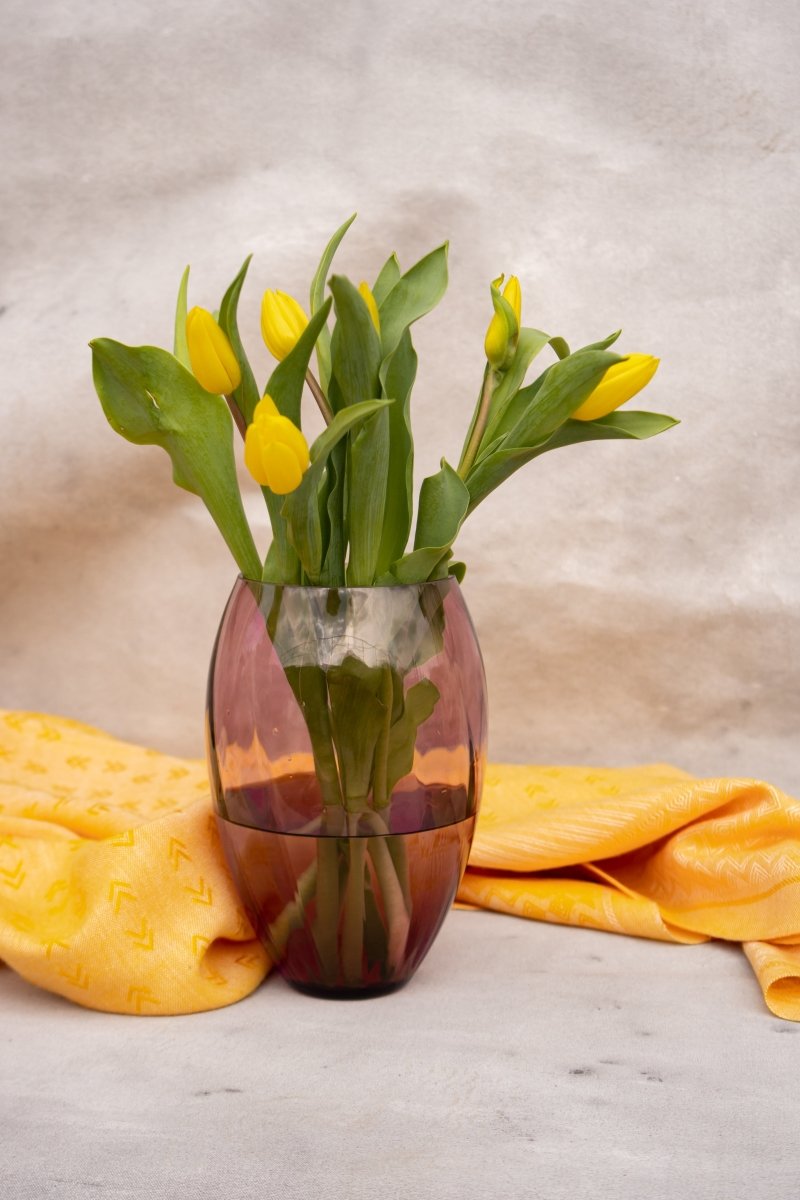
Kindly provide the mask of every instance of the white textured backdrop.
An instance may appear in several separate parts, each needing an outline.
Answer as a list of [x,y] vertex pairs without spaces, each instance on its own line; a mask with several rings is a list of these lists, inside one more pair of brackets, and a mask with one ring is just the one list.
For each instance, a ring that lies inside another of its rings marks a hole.
[[[600,443],[547,455],[510,482],[471,518],[457,547],[470,566],[465,588],[483,646],[492,698],[490,751],[495,759],[605,763],[666,759],[699,773],[753,774],[798,789],[800,536],[798,527],[797,154],[799,19],[795,0],[715,0],[696,7],[634,0],[480,3],[470,0],[313,3],[4,0],[1,85],[3,99],[0,460],[3,529],[0,595],[0,703],[61,712],[173,751],[201,754],[205,673],[213,636],[235,569],[199,501],[175,489],[162,451],[127,445],[107,428],[90,382],[90,336],[169,345],[174,293],[185,262],[193,263],[192,302],[214,307],[247,251],[256,253],[243,303],[244,333],[266,378],[256,316],[261,289],[274,285],[303,296],[328,233],[355,207],[360,213],[338,265],[356,278],[371,277],[392,248],[406,265],[448,236],[452,287],[440,308],[416,330],[421,366],[414,399],[418,479],[458,452],[481,374],[488,280],[503,270],[521,275],[525,320],[579,344],[624,326],[623,348],[662,356],[646,406],[681,417],[681,427],[647,444]],[[263,549],[265,530],[257,494],[250,501]]]

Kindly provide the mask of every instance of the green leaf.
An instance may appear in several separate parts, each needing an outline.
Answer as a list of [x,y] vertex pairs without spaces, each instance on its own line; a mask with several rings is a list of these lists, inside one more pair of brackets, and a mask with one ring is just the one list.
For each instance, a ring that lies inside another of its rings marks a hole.
[[524,327],[520,330],[517,347],[510,366],[503,374],[501,381],[493,395],[492,408],[504,406],[507,401],[520,387],[531,363],[544,347],[554,340],[551,336],[539,330]]
[[[326,246],[311,285],[310,294],[310,309],[312,317],[323,306],[325,285],[332,262],[339,245],[356,217],[355,212],[335,232]],[[321,386],[327,395],[331,369],[330,344],[330,335],[326,327],[320,333],[317,343],[317,359]]]
[[590,440],[628,439],[645,440],[657,435],[679,424],[678,420],[669,416],[648,411],[627,410],[617,411],[592,421],[568,420],[557,432],[543,448],[547,450]]
[[[330,311],[331,303],[329,298],[315,314],[291,351],[274,369],[265,390],[272,398],[282,415],[287,416],[299,428],[301,424],[301,404],[307,369],[315,343]],[[280,583],[299,582],[299,559],[291,543],[283,512],[284,499],[265,486],[262,490],[268,509],[273,537],[273,541],[266,558],[262,575],[265,582]]]
[[464,514],[462,510],[466,499],[466,489],[464,483],[446,460],[442,459],[440,471],[424,480],[420,489],[419,512],[415,536],[414,548],[439,547],[443,550],[451,545],[457,533]]
[[333,276],[329,281],[336,312],[336,322],[332,342],[332,373],[338,387],[342,403],[346,406],[361,402],[379,394],[379,373],[382,347],[364,299],[350,280],[343,276]]
[[383,266],[372,288],[373,296],[379,309],[401,276],[401,269],[395,252],[393,252]]
[[602,340],[588,345],[579,349],[576,353],[583,353],[592,350],[604,350],[616,342],[623,330],[617,330]]
[[247,425],[251,422],[253,411],[259,399],[258,387],[244,349],[238,329],[237,313],[240,294],[252,256],[248,255],[239,272],[225,293],[219,311],[219,325],[228,337],[240,367],[241,375],[240,386],[233,392],[234,400]]
[[325,428],[310,448],[311,469],[324,463],[333,448],[346,433],[381,409],[388,407],[393,402],[389,399],[371,399],[349,406],[335,415],[331,424]]
[[309,469],[298,488],[284,499],[279,511],[287,526],[286,536],[297,555],[307,578],[306,582],[316,585],[319,580],[325,550],[323,525],[321,519],[318,492],[322,481],[319,474]]
[[348,537],[348,529],[344,504],[346,468],[346,446],[343,440],[330,453],[327,466],[325,510],[321,515],[324,549],[322,569],[320,579],[321,587],[345,587],[345,565]]
[[490,286],[491,298],[495,313],[505,325],[508,342],[513,344],[513,339],[519,335],[519,322],[515,311],[511,304],[502,294],[497,286],[493,282]]
[[327,682],[333,735],[346,807],[350,811],[361,811],[366,808],[372,778],[376,745],[390,711],[387,707],[385,692],[385,668],[368,666],[354,656],[347,656],[340,665],[327,668]]
[[108,338],[92,341],[94,383],[106,417],[113,428],[132,443],[160,445],[171,457],[175,484],[201,497],[228,545],[242,573],[250,579],[260,579],[261,564],[242,505],[233,450],[233,421],[224,398],[208,394],[187,370],[169,352],[153,347],[129,347]]
[[417,370],[417,357],[411,340],[410,331],[405,330],[394,352],[382,363],[380,372],[381,394],[395,399],[388,412],[389,430],[389,461],[386,476],[386,501],[376,571],[380,576],[405,552],[411,528],[413,513],[413,462],[414,452],[410,410],[410,401]]
[[294,548],[311,583],[317,583],[320,578],[325,550],[322,522],[320,516],[320,489],[324,482],[323,474],[329,455],[342,438],[355,426],[389,404],[389,400],[370,400],[342,409],[310,447],[311,464],[298,488],[284,499],[281,512],[288,525],[288,538]]
[[403,707],[400,715],[393,723],[389,731],[386,777],[386,796],[388,800],[398,782],[412,771],[417,734],[420,726],[432,715],[440,694],[435,684],[430,680],[425,679],[418,682],[408,689],[403,700]]
[[392,573],[400,583],[422,582],[428,579],[454,542],[469,507],[470,495],[465,483],[443,458],[440,471],[424,480],[420,489],[419,508],[413,552],[405,556],[393,565]]
[[492,423],[491,427],[484,436],[480,452],[477,456],[475,466],[508,441],[508,436],[527,412],[534,406],[537,395],[555,364],[552,364],[528,386],[520,389],[508,399],[502,411]]
[[261,576],[264,582],[276,584],[300,584],[300,561],[290,541],[286,522],[282,514],[284,497],[273,493],[267,486],[261,488],[268,510],[273,538],[265,560]]
[[447,261],[448,243],[444,243],[422,259],[401,276],[386,297],[380,308],[381,336],[383,358],[391,354],[399,342],[404,330],[435,307],[442,298],[446,290],[448,281]]
[[655,436],[679,423],[673,418],[655,413],[632,411],[616,412],[594,421],[585,422],[569,419],[550,437],[533,447],[504,447],[490,455],[476,465],[467,478],[470,495],[470,512],[492,491],[523,465],[546,452],[560,447],[593,440],[628,439],[644,439]]
[[390,411],[398,406],[394,403],[389,410],[380,411],[364,422],[358,431],[351,436],[349,451],[349,473],[347,479],[347,497],[350,555],[347,570],[347,581],[350,586],[372,586],[375,577],[381,543],[387,494],[387,479],[390,457]]
[[451,576],[455,577],[458,583],[462,583],[466,574],[467,568],[466,564],[461,561],[451,562],[447,571]]
[[191,366],[186,333],[186,326],[188,295],[188,285],[190,270],[190,266],[187,265],[182,276],[177,297],[174,330],[174,355],[183,366],[190,370]]
[[532,447],[549,437],[584,401],[599,383],[610,366],[621,360],[619,356],[605,351],[586,350],[560,360],[548,369],[542,382],[537,381],[527,389],[523,389],[516,395],[516,403],[520,404],[529,398],[531,402],[525,405],[518,420],[508,434],[508,445],[518,447]]
[[466,479],[470,495],[470,512],[492,491],[535,456],[538,448],[548,442],[558,427],[564,423],[596,387],[609,367],[620,360],[619,356],[603,351],[585,349],[560,360],[548,368],[529,386],[518,391],[509,399],[481,458],[475,462]]
[[[329,297],[310,319],[308,325],[289,354],[274,369],[265,388],[265,393],[271,396],[281,414],[287,417],[299,428],[301,427],[301,401],[309,363],[314,346],[321,334],[331,308],[331,301]],[[251,413],[247,420],[252,419]]]
[[[492,396],[489,417],[481,445],[485,449],[498,435],[498,429],[509,404],[520,389],[532,361],[546,345],[558,340],[539,330],[527,328],[521,328],[516,350],[510,366],[503,374],[501,381]],[[477,458],[481,457],[481,448],[479,448]]]
[[307,726],[312,747],[315,769],[322,793],[324,806],[333,807],[343,804],[329,711],[326,675],[324,669],[315,665],[307,664],[302,666],[288,665],[284,667],[286,677],[297,700]]
[[[539,447],[522,447],[504,446],[488,454],[472,468],[467,477],[466,483],[470,498],[468,511],[472,512],[479,503],[517,470],[537,455]],[[540,444],[544,446],[547,440],[545,437]]]

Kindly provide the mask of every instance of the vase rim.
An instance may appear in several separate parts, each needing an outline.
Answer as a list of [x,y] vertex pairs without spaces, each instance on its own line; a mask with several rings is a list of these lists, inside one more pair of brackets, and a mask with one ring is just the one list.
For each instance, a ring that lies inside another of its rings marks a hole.
[[460,588],[459,580],[452,574],[441,580],[428,580],[420,582],[385,585],[327,585],[289,584],[253,579],[239,572],[237,581],[256,586],[280,588],[288,592],[308,594],[313,593],[326,594],[332,591],[351,594],[418,590],[424,588],[434,588],[441,589],[443,584]]

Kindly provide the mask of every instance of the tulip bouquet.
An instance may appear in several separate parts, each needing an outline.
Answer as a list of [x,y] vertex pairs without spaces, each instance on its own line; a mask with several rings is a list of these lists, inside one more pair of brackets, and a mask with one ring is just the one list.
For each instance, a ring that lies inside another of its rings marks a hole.
[[[238,331],[237,308],[249,258],[225,293],[217,315],[196,306],[187,313],[188,268],[179,289],[173,353],[151,347],[129,347],[103,337],[92,342],[94,382],[109,423],[128,441],[161,445],[171,456],[175,483],[202,497],[245,577],[277,583],[325,586],[381,586],[463,575],[464,565],[453,561],[453,546],[464,519],[500,484],[523,465],[550,450],[589,440],[652,437],[677,423],[671,418],[650,412],[617,410],[651,380],[659,360],[644,354],[620,356],[610,350],[620,332],[572,352],[563,338],[521,325],[521,287],[516,277],[491,283],[492,314],[485,340],[485,365],[479,396],[456,469],[443,459],[440,470],[421,484],[412,550],[407,550],[413,516],[413,442],[409,407],[417,366],[410,326],[439,303],[447,287],[447,244],[437,248],[404,273],[392,253],[372,286],[327,273],[352,218],[337,230],[324,252],[310,289],[310,315],[287,293],[269,290],[262,297],[261,326],[266,345],[278,362],[262,395],[248,362]],[[244,464],[263,490],[272,530],[272,543],[262,563],[241,504],[231,432],[234,422],[244,440]],[[327,424],[310,449],[301,430],[301,398],[308,387]],[[549,345],[556,358],[529,384],[524,379],[535,357]],[[310,369],[314,352],[319,370]]]
[[[249,263],[247,259],[214,313],[196,306],[187,312],[188,267],[179,288],[173,350],[129,346],[104,338],[92,342],[94,383],[108,421],[129,442],[159,444],[171,457],[175,484],[201,496],[246,579],[277,587],[266,618],[276,648],[286,647],[285,674],[304,716],[324,804],[319,832],[338,836],[366,831],[388,836],[393,788],[410,769],[418,730],[437,706],[437,689],[429,680],[407,685],[408,673],[442,644],[442,613],[427,623],[424,651],[409,619],[393,632],[391,651],[380,661],[368,661],[351,647],[327,660],[298,666],[297,648],[310,642],[313,630],[293,627],[290,636],[277,637],[283,590],[300,587],[328,597],[344,590],[415,585],[463,577],[465,565],[454,559],[454,544],[463,523],[490,493],[525,464],[551,450],[596,439],[646,439],[675,425],[674,419],[647,411],[618,410],[651,380],[659,360],[643,354],[619,355],[612,350],[619,333],[573,351],[564,339],[522,324],[522,292],[517,277],[493,281],[482,379],[457,466],[446,461],[420,485],[414,522],[413,445],[410,405],[417,365],[410,327],[441,301],[447,286],[447,244],[436,248],[404,273],[392,253],[370,286],[330,272],[334,256],[352,218],[328,242],[311,284],[308,315],[293,297],[272,289],[263,295],[260,324],[267,347],[277,361],[263,391],[257,383],[240,338],[236,311]],[[344,850],[344,863],[322,853],[305,883],[307,900],[318,889],[339,898],[347,944],[336,953],[337,920],[315,936],[327,979],[353,983],[360,970],[365,935],[347,908],[355,866],[364,877],[363,850]],[[234,424],[242,437],[244,466],[262,490],[273,538],[264,559],[258,554],[238,485]],[[397,895],[406,870],[395,847],[389,856],[376,845],[374,878],[385,899]],[[301,402],[307,389],[322,414],[326,427],[310,446],[302,432]],[[398,902],[377,905],[385,945],[397,945]],[[534,359],[548,346],[554,357],[530,383],[525,380]],[[286,912],[274,927],[288,928]],[[296,619],[286,610],[283,625]]]

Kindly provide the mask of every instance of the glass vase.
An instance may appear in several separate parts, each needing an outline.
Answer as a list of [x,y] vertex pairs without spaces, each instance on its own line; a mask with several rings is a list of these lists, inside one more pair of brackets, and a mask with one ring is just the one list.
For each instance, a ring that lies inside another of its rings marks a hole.
[[248,915],[281,974],[300,989],[329,995],[360,996],[396,989],[411,977],[430,947],[455,896],[469,853],[481,792],[486,750],[486,685],[479,645],[457,580],[391,587],[329,589],[261,583],[238,578],[223,615],[208,675],[207,750],[213,797],[223,848]]

